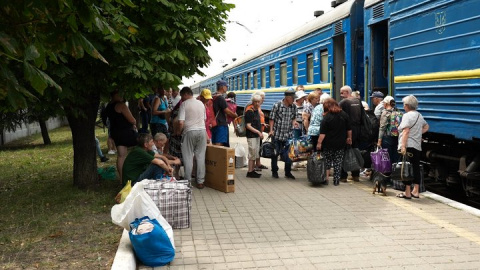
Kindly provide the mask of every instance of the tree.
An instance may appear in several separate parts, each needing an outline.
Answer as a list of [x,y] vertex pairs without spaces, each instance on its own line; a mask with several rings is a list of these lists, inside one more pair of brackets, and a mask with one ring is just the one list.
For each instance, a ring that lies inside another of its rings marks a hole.
[[19,83],[19,77],[23,76],[39,94],[44,95],[46,91],[58,95],[58,101],[64,110],[72,131],[74,154],[74,185],[82,188],[93,187],[97,184],[94,132],[96,115],[100,98],[107,96],[110,91],[117,88],[124,89],[126,97],[134,97],[136,93],[155,85],[174,86],[179,84],[182,76],[191,76],[211,61],[206,49],[211,39],[221,40],[224,38],[227,13],[234,5],[224,3],[220,0],[203,1],[187,0],[171,1],[163,0],[136,0],[135,5],[129,0],[86,0],[82,1],[62,0],[57,1],[41,0],[25,0],[23,1],[9,1],[0,11],[0,55],[0,100],[7,100],[11,107],[24,109],[28,97],[33,95],[27,88]]

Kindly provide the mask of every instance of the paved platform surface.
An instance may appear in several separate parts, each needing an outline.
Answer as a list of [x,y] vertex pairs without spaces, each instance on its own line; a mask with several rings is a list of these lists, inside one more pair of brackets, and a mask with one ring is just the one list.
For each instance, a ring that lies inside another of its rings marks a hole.
[[[292,173],[298,178],[294,180],[283,178],[283,163],[279,162],[279,179],[272,179],[270,170],[263,170],[261,179],[246,178],[246,168],[236,169],[236,193],[224,193],[208,188],[201,190],[193,188],[192,224],[190,229],[174,230],[177,256],[170,266],[153,268],[141,266],[137,269],[334,269],[480,269],[480,220],[477,210],[464,211],[430,198],[435,194],[423,193],[419,199],[408,200],[394,197],[399,192],[392,189],[387,190],[388,196],[372,195],[371,182],[365,179],[358,183],[350,182],[312,188],[307,180],[305,168]],[[232,147],[238,142],[246,147],[246,138],[237,138],[231,135]],[[270,168],[270,159],[261,161]]]

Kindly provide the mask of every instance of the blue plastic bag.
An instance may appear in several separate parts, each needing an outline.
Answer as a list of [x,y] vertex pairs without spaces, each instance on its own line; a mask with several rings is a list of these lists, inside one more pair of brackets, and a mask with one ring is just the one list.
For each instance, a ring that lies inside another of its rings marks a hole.
[[[158,222],[156,219],[150,219],[147,215],[130,223],[131,231],[130,229],[129,235],[131,243],[137,257],[144,265],[152,267],[163,266],[173,261],[175,254],[175,250],[166,232]],[[153,224],[153,230],[140,234],[139,227],[142,223],[143,220],[143,227],[151,227]]]

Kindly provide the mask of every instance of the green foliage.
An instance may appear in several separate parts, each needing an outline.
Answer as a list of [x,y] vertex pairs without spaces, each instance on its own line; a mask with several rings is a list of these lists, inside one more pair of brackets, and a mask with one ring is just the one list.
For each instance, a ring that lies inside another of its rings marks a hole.
[[[206,49],[210,39],[223,40],[227,13],[234,5],[224,3],[220,0],[203,1],[185,0],[174,1],[152,0],[130,1],[132,0],[86,0],[82,1],[62,0],[55,1],[45,0],[25,0],[23,1],[6,1],[0,10],[0,81],[0,100],[9,100],[9,106],[17,109],[26,107],[29,93],[36,92],[42,95],[46,89],[52,87],[58,91],[79,92],[59,96],[72,96],[83,95],[84,86],[93,86],[107,92],[112,88],[119,85],[131,92],[128,96],[134,96],[136,91],[146,85],[177,86],[182,76],[192,76],[211,61]],[[98,71],[104,75],[104,79],[93,83],[81,84],[74,88],[65,86],[65,81],[70,79],[67,72],[58,73],[57,70],[70,70],[76,75],[76,67],[85,68],[85,65],[77,66],[76,61],[85,57],[86,53],[90,56],[88,70],[93,73]],[[23,77],[27,81],[28,85],[18,83]]]

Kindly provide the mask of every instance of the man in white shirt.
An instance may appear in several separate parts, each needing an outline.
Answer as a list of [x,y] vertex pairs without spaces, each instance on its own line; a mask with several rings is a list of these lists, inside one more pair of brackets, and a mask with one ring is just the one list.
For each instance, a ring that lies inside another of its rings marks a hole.
[[207,135],[205,127],[205,123],[206,113],[204,104],[200,101],[193,98],[193,92],[189,87],[185,87],[180,91],[180,95],[184,101],[180,104],[178,120],[179,118],[179,128],[182,132],[182,137],[181,148],[185,171],[185,178],[190,181],[193,167],[193,157],[195,157],[197,168],[196,176],[197,188],[202,189],[204,188],[205,169],[205,156],[207,141]]
[[174,108],[181,99],[181,96],[179,94],[179,90],[175,88],[173,89],[172,90],[172,95],[171,93],[172,103],[172,107]]

